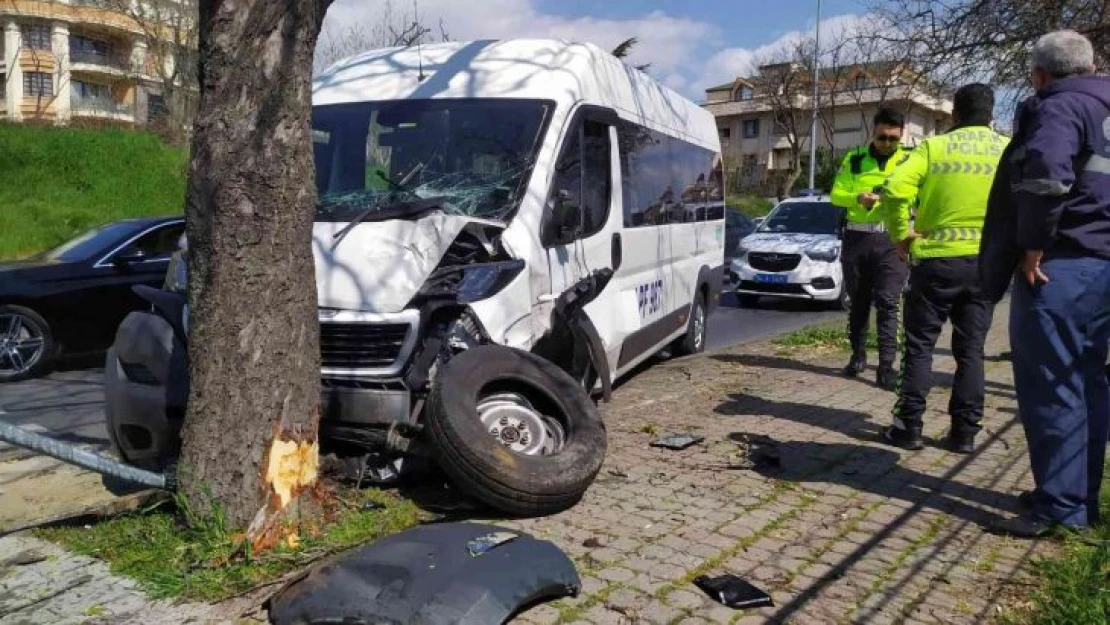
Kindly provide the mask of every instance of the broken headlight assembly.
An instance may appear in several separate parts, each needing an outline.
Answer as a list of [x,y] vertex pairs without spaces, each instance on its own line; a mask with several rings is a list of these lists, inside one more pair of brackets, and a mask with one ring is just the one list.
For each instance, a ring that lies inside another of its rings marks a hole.
[[467,304],[483,300],[497,293],[503,289],[524,270],[525,264],[523,260],[509,260],[458,266],[449,266],[438,269],[431,274],[419,292],[419,296],[429,299],[452,298],[459,304]]

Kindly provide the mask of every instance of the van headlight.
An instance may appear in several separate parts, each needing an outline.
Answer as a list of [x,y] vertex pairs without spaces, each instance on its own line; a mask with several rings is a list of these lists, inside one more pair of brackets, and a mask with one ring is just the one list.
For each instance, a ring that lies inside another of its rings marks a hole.
[[839,243],[830,242],[828,243],[820,243],[812,245],[804,250],[805,255],[812,260],[823,262],[833,262],[839,257],[840,249]]
[[510,260],[442,268],[433,272],[417,295],[424,298],[452,298],[462,305],[483,300],[499,292],[521,273],[525,266],[523,260]]
[[188,285],[188,266],[187,251],[180,250],[172,255],[165,279],[163,289],[167,291],[184,294],[187,293]]

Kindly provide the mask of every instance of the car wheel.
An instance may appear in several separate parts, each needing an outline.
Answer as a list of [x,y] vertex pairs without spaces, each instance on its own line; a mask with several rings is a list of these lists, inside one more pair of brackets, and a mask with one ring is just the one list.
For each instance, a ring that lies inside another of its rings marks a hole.
[[841,285],[839,294],[836,300],[834,300],[833,308],[837,310],[850,311],[851,307],[851,299],[847,289],[842,285]]
[[593,482],[604,460],[607,444],[605,427],[594,405],[579,382],[552,363],[529,353],[497,345],[486,345],[467,350],[451,359],[440,373],[432,387],[425,412],[425,426],[444,472],[463,490],[494,509],[516,516],[543,516],[558,513],[576,504]]
[[48,323],[33,310],[19,306],[0,306],[0,383],[20,381],[40,376],[48,365],[54,350],[54,343]]
[[760,300],[760,296],[748,294],[738,294],[737,296],[740,306],[746,308],[754,308],[758,306]]
[[707,343],[708,323],[708,317],[703,295],[699,292],[692,305],[686,333],[671,346],[672,355],[678,357],[700,353],[704,351]]

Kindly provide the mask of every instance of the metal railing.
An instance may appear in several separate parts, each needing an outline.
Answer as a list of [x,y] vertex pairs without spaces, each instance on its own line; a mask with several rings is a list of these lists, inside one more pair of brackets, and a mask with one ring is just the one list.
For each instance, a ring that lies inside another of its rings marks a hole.
[[134,113],[132,105],[125,103],[116,102],[107,98],[97,98],[79,97],[75,96],[71,98],[70,104],[71,112],[80,113],[102,114],[116,116],[132,116]]
[[79,50],[70,52],[70,61],[74,64],[87,64],[123,70],[128,71],[132,69],[131,59],[122,55],[109,53],[107,54],[91,51]]

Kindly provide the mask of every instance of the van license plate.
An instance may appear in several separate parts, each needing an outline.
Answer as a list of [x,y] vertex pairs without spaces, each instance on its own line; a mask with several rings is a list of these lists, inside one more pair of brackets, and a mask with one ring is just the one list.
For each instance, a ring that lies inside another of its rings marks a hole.
[[756,274],[755,278],[756,282],[775,284],[782,284],[787,283],[787,275],[765,274]]

